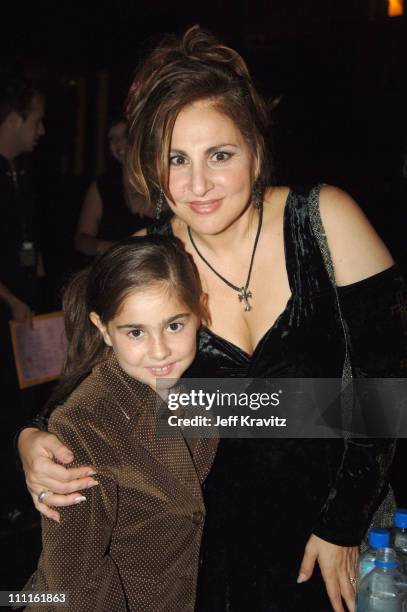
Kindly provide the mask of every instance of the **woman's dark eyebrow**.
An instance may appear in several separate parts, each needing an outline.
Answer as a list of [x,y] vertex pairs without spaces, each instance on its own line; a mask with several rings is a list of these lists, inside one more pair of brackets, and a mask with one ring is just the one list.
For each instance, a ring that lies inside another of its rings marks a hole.
[[216,145],[209,148],[204,152],[207,154],[209,154],[218,150],[222,148],[223,147],[231,147],[238,148],[238,145],[231,143],[224,143],[222,144]]
[[[216,151],[221,148],[224,147],[231,147],[238,148],[238,145],[231,143],[221,143],[223,144],[219,144],[212,146],[205,151],[205,154],[209,154]],[[188,155],[185,151],[178,149],[171,149],[170,151],[170,155],[181,155],[188,156]]]
[[[191,314],[192,313],[186,312],[188,313],[181,313],[168,318],[163,321],[164,324],[167,325],[181,318],[189,318]],[[145,324],[129,323],[128,324],[124,324],[120,325],[117,326],[117,329],[143,329],[147,326]]]

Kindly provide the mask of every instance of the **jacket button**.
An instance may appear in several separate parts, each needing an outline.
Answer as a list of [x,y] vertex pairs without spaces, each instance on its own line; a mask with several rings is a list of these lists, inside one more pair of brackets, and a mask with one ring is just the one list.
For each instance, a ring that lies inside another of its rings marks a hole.
[[197,510],[192,513],[192,522],[197,525],[201,525],[204,521],[204,515],[202,511]]

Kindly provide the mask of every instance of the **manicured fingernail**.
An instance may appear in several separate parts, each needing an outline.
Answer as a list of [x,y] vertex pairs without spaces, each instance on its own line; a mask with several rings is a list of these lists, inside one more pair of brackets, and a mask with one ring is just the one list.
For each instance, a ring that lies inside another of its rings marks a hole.
[[302,573],[298,576],[297,581],[297,583],[301,583],[305,581],[306,579],[306,574]]
[[75,504],[78,504],[84,501],[86,501],[86,497],[84,496],[79,496],[75,498],[74,501]]
[[97,473],[93,470],[89,470],[86,474],[86,476],[92,476],[96,474]]
[[90,488],[99,484],[100,483],[93,479],[87,483],[87,488]]
[[74,458],[73,454],[71,453],[67,453],[65,454],[64,454],[63,458],[64,460],[69,462],[73,460]]

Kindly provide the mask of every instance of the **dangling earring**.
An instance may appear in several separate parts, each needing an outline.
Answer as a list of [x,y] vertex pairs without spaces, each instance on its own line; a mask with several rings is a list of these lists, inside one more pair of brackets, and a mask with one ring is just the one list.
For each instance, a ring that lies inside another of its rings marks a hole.
[[264,191],[261,183],[259,179],[256,179],[256,180],[253,185],[252,190],[252,202],[255,208],[259,209],[262,205],[263,201],[263,193]]
[[159,220],[160,217],[163,209],[164,201],[164,193],[162,189],[161,189],[159,193],[158,200],[157,198],[156,205],[156,220]]

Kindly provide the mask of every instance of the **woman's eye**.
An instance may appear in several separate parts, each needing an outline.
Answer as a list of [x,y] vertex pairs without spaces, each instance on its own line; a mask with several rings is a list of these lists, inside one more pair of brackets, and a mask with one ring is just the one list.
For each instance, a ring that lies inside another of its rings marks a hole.
[[184,324],[179,322],[173,322],[168,325],[168,330],[171,332],[178,332],[182,330],[184,326]]
[[215,161],[220,162],[226,161],[229,160],[232,154],[228,152],[224,151],[219,151],[214,154],[212,159]]
[[133,329],[129,332],[129,336],[136,339],[141,338],[144,334],[144,332],[140,329]]
[[186,158],[180,155],[175,155],[171,157],[170,158],[170,163],[171,165],[180,166],[185,164],[186,162]]

